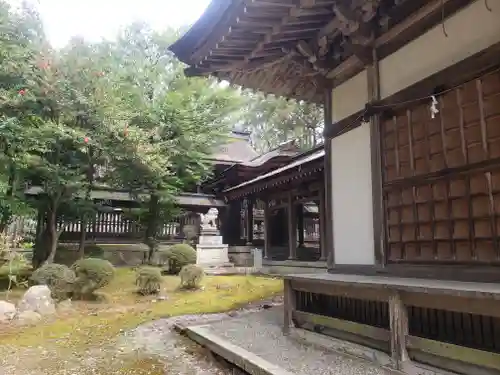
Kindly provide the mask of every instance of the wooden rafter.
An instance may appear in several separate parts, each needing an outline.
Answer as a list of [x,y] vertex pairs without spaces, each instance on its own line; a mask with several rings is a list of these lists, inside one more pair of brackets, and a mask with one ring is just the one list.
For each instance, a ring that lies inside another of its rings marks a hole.
[[444,5],[447,15],[472,0],[235,0],[227,2],[227,7],[219,11],[217,23],[209,27],[209,35],[200,35],[194,44],[190,41],[190,54],[183,60],[189,64],[188,74],[210,74],[250,88],[262,89],[266,92],[321,102],[321,77],[331,79],[335,85],[355,74],[366,65],[371,63],[373,48],[377,48],[380,58],[389,53],[437,22]]

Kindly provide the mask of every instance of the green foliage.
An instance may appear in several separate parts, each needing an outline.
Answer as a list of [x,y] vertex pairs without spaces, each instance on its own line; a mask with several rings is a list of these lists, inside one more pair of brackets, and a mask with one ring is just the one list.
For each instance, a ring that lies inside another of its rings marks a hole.
[[111,282],[114,276],[115,272],[114,266],[109,261],[96,258],[88,258],[84,259],[81,259],[74,263],[71,268],[75,271],[76,279],[74,286],[74,294],[79,298],[85,299],[86,298],[92,297],[94,291],[107,285]]
[[322,135],[324,124],[323,111],[321,107],[315,104],[292,100],[288,100],[282,97],[276,97],[272,95],[266,95],[245,90],[242,95],[245,99],[245,104],[241,113],[241,126],[252,131],[252,142],[257,151],[261,153],[268,151],[287,141],[295,140],[302,149],[306,150],[318,145],[323,141]]
[[194,264],[190,264],[183,267],[182,268],[179,274],[181,279],[180,284],[180,289],[199,289],[201,286],[201,282],[205,274],[202,268]]
[[104,252],[103,248],[95,244],[88,244],[90,245],[86,245],[84,249],[85,256],[91,258],[101,258],[104,256]]
[[[0,150],[0,232],[12,221],[13,217],[37,211],[47,219],[35,242],[33,262],[35,266],[54,261],[59,237],[63,230],[57,223],[87,222],[101,207],[90,200],[90,193],[97,184],[128,191],[140,202],[138,220],[150,249],[149,260],[157,249],[159,229],[177,213],[173,197],[181,191],[192,189],[211,174],[212,166],[209,157],[215,148],[224,143],[230,127],[237,123],[254,131],[254,140],[264,139],[257,146],[263,150],[287,139],[301,137],[304,146],[317,142],[321,121],[320,110],[316,107],[252,94],[221,85],[211,78],[186,78],[183,73],[183,65],[166,49],[180,34],[175,31],[156,32],[141,24],[129,25],[115,40],[91,43],[75,37],[64,49],[54,50],[49,47],[38,14],[29,8],[11,11],[5,1],[0,0]],[[39,187],[37,199],[25,194],[26,187]],[[83,235],[80,246],[82,256],[85,242]]]
[[136,284],[138,287],[138,293],[142,295],[149,295],[158,294],[161,289],[161,284],[162,280],[161,269],[154,267],[142,267],[137,270],[136,279]]
[[76,280],[75,272],[65,265],[52,263],[54,264],[46,264],[34,271],[30,278],[31,282],[37,285],[47,285],[51,291],[52,297],[57,300],[65,300],[71,296],[74,284]]
[[192,264],[196,263],[196,252],[190,245],[186,244],[175,244],[168,249],[160,252],[159,257],[161,263],[168,265],[168,272],[171,274],[178,274],[182,268],[186,265]]

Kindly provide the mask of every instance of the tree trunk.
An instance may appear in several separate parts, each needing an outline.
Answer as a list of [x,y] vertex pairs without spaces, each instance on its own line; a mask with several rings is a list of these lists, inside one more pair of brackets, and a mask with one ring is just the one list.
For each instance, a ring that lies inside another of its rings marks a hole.
[[147,262],[150,263],[152,260],[155,252],[157,248],[156,238],[158,226],[158,216],[159,212],[158,208],[159,202],[159,197],[153,193],[150,198],[149,204],[148,215],[147,217],[148,221],[145,236],[145,242],[149,249],[148,252]]
[[33,254],[32,263],[34,269],[37,269],[47,259],[48,253],[46,250],[47,236],[45,222],[45,208],[39,206],[37,217],[37,225],[36,229],[35,242],[33,250]]
[[[92,147],[89,147],[88,153],[89,157],[89,165],[86,174],[88,185],[85,198],[88,203],[90,200],[93,187],[94,179],[94,174],[95,168],[93,162],[92,164],[92,160],[94,153]],[[88,220],[88,213],[85,212],[82,216],[81,221],[81,229],[79,242],[78,255],[80,259],[84,258],[85,253],[86,235],[87,226]]]
[[47,244],[46,248],[48,253],[48,256],[44,263],[45,264],[49,264],[54,262],[55,257],[57,249],[59,234],[57,230],[57,219],[56,210],[54,206],[49,213],[47,220],[47,225],[46,229],[47,235]]

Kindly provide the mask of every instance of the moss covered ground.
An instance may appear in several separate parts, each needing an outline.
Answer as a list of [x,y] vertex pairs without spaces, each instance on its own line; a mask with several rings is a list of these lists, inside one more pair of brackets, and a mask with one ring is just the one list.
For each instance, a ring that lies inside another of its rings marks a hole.
[[[134,328],[144,323],[161,318],[190,314],[212,313],[228,311],[252,302],[270,298],[282,292],[282,281],[278,279],[245,275],[237,276],[207,276],[203,282],[203,289],[196,291],[178,291],[179,278],[175,276],[167,276],[163,277],[162,293],[165,299],[154,297],[143,297],[136,294],[135,279],[135,272],[129,268],[117,269],[116,277],[110,284],[99,291],[100,297],[98,302],[73,301],[71,309],[59,312],[57,316],[49,318],[42,322],[32,326],[19,327],[11,324],[0,326],[0,355],[2,347],[11,350],[29,351],[35,348],[44,348],[46,352],[53,353],[48,364],[38,363],[35,367],[42,368],[47,367],[48,372],[57,373],[56,359],[52,357],[54,353],[62,361],[75,354],[108,346],[120,333]],[[158,374],[156,359],[126,361],[132,367],[147,367],[144,373]],[[20,296],[22,291],[14,291],[9,294],[11,299]],[[122,374],[122,370],[116,369],[112,374]],[[0,299],[5,299],[5,293],[1,292]]]

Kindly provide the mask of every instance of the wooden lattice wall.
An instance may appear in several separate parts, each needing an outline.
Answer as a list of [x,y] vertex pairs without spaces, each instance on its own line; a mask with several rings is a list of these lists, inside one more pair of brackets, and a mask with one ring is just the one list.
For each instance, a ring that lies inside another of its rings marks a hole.
[[389,262],[399,262],[500,263],[500,172],[500,71],[495,71],[447,92],[438,97],[440,111],[433,120],[430,114],[430,100],[426,100],[411,108],[399,111],[382,121],[383,178],[387,241],[387,257]]

